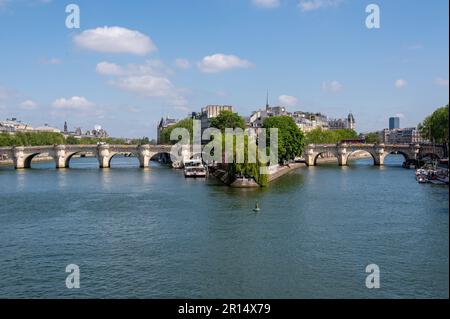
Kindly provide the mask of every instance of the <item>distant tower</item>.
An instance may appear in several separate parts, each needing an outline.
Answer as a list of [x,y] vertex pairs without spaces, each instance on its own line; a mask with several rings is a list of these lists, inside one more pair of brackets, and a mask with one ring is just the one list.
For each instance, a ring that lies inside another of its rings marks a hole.
[[64,133],[67,134],[68,132],[67,122],[65,120],[64,125]]
[[356,124],[353,114],[351,112],[348,114],[347,121],[347,128],[350,129],[355,130],[356,127],[355,123]]
[[390,117],[389,120],[389,130],[399,129],[400,127],[400,118],[398,117]]
[[268,111],[270,107],[269,104],[269,92],[267,89],[266,102],[266,111]]

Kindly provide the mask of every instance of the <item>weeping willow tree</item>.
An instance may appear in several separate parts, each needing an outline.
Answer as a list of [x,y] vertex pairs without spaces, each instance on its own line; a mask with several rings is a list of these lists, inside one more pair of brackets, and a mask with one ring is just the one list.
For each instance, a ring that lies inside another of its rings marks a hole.
[[[253,140],[250,144],[248,134],[243,135],[240,142],[238,142],[239,136],[227,134],[225,140],[223,141],[224,149],[225,151],[225,142],[226,140],[230,141],[232,138],[233,144],[233,150],[232,154],[233,158],[233,162],[227,165],[227,170],[228,176],[233,177],[237,175],[245,176],[253,178],[261,187],[267,186],[269,181],[268,174],[261,173],[267,165],[262,163],[261,163],[258,150],[255,142]],[[225,155],[231,157],[230,153]],[[249,144],[250,146],[250,151],[252,154],[249,153]]]

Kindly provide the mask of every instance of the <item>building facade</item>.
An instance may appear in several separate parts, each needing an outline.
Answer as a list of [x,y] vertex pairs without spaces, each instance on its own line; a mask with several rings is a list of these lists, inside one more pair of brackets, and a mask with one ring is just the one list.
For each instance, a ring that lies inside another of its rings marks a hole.
[[161,138],[161,134],[163,130],[178,123],[178,120],[174,119],[171,119],[167,117],[165,118],[161,118],[161,119],[157,127],[157,144],[161,144],[162,143]]
[[19,132],[33,132],[34,128],[30,125],[22,122],[15,118],[11,118],[13,119],[7,119],[3,121],[0,121],[0,133],[8,133],[13,134]]
[[422,136],[417,128],[413,127],[412,128],[392,129],[385,129],[379,132],[379,137],[381,142],[387,144],[405,144],[422,143],[426,141]]
[[400,118],[398,117],[390,117],[389,120],[389,130],[400,129]]

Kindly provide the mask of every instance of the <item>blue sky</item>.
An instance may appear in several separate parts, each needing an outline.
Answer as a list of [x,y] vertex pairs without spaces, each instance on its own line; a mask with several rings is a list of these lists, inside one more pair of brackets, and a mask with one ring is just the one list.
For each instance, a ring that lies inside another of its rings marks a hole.
[[[448,103],[449,55],[449,21],[447,0],[420,1],[400,0],[373,1],[353,0],[205,0],[119,1],[0,0],[0,119],[15,117],[39,127],[45,123],[61,128],[66,119],[71,130],[79,126],[86,130],[99,123],[114,136],[136,137],[156,135],[156,122],[163,116],[182,118],[208,104],[232,104],[241,115],[249,115],[251,111],[264,106],[266,90],[270,91],[270,104],[284,104],[291,110],[322,112],[331,117],[345,117],[350,110],[355,114],[358,132],[378,130],[388,126],[388,116],[400,115],[402,126],[415,126],[436,108]],[[76,3],[81,9],[81,29],[68,29],[65,24],[66,17],[65,6],[70,3]],[[381,29],[366,29],[366,6],[371,3],[379,5],[381,12]]]

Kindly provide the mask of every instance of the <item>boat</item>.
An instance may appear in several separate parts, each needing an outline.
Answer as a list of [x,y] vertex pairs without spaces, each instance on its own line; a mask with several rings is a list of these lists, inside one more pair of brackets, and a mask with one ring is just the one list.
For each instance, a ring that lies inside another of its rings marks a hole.
[[426,175],[417,175],[416,178],[419,184],[420,183],[427,183],[428,181],[428,179]]
[[255,203],[255,208],[252,210],[255,212],[259,212],[261,210],[259,206],[258,202]]
[[207,175],[207,170],[205,166],[203,164],[201,159],[191,159],[193,160],[186,161],[184,164],[184,174],[186,178],[205,178]]

